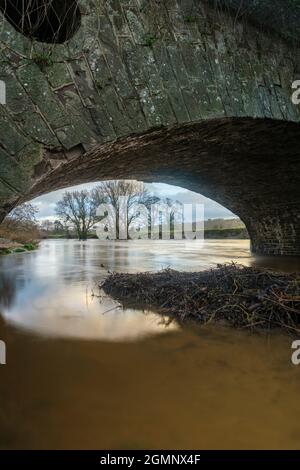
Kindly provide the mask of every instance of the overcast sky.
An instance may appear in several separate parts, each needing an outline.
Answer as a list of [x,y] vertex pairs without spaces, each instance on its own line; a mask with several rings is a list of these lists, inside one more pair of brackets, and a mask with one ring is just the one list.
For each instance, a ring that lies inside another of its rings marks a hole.
[[[160,197],[168,197],[172,199],[181,201],[183,203],[200,203],[204,204],[205,212],[205,219],[214,218],[231,218],[236,216],[219,204],[203,196],[179,187],[169,185],[160,183],[154,183],[150,184],[145,184],[146,188]],[[61,198],[66,189],[62,189],[42,196],[31,201],[39,209],[38,218],[40,220],[54,220],[57,218],[55,214],[55,205]],[[69,188],[68,187],[69,192],[75,189],[91,189],[97,185],[97,183],[91,183]]]

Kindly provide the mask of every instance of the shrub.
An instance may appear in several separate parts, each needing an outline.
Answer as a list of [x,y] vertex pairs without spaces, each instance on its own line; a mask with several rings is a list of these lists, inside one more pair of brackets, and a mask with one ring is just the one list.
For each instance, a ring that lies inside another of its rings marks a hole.
[[0,251],[0,256],[2,255],[6,255],[11,253],[11,250],[7,248],[1,248]]
[[26,252],[26,249],[25,249],[21,247],[14,249],[14,251],[12,252],[17,253],[21,253]]
[[35,250],[36,246],[32,243],[26,243],[28,244],[24,244],[23,248],[28,251],[32,251]]

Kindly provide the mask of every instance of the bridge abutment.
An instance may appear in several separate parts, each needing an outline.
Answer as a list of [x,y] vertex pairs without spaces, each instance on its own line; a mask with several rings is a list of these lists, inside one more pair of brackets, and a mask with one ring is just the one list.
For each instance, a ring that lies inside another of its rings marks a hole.
[[283,208],[268,215],[263,215],[259,216],[252,221],[247,223],[248,230],[251,240],[251,250],[254,254],[261,255],[271,255],[296,256],[300,256],[300,215],[297,207],[289,208]]

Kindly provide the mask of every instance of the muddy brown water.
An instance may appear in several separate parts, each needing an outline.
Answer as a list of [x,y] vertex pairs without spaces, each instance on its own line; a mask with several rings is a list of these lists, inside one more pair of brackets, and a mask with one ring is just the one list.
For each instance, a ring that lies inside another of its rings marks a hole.
[[111,271],[137,272],[142,270],[153,271],[168,267],[183,270],[200,270],[225,262],[236,261],[248,265],[259,265],[287,271],[299,270],[299,260],[290,258],[254,258],[249,254],[249,241],[206,241],[203,248],[199,242],[169,241],[101,242],[96,240],[86,241],[44,241],[36,252],[0,257],[0,339],[5,340],[7,349],[7,364],[0,367],[0,449],[75,448],[124,449],[192,448],[197,449],[282,448],[296,449],[300,447],[300,367],[291,363],[291,338],[280,333],[252,335],[248,332],[213,326],[205,327],[188,325],[183,328],[174,323],[168,324],[157,314],[136,310],[123,310],[111,298],[91,296],[93,292],[98,294],[97,284]]

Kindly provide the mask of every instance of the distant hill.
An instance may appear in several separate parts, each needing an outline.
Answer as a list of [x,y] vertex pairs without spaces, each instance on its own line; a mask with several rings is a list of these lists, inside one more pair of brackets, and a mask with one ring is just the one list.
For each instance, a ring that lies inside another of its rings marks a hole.
[[244,223],[238,218],[226,219],[219,218],[217,219],[209,219],[204,222],[205,230],[215,230],[234,229],[244,229],[245,227]]

